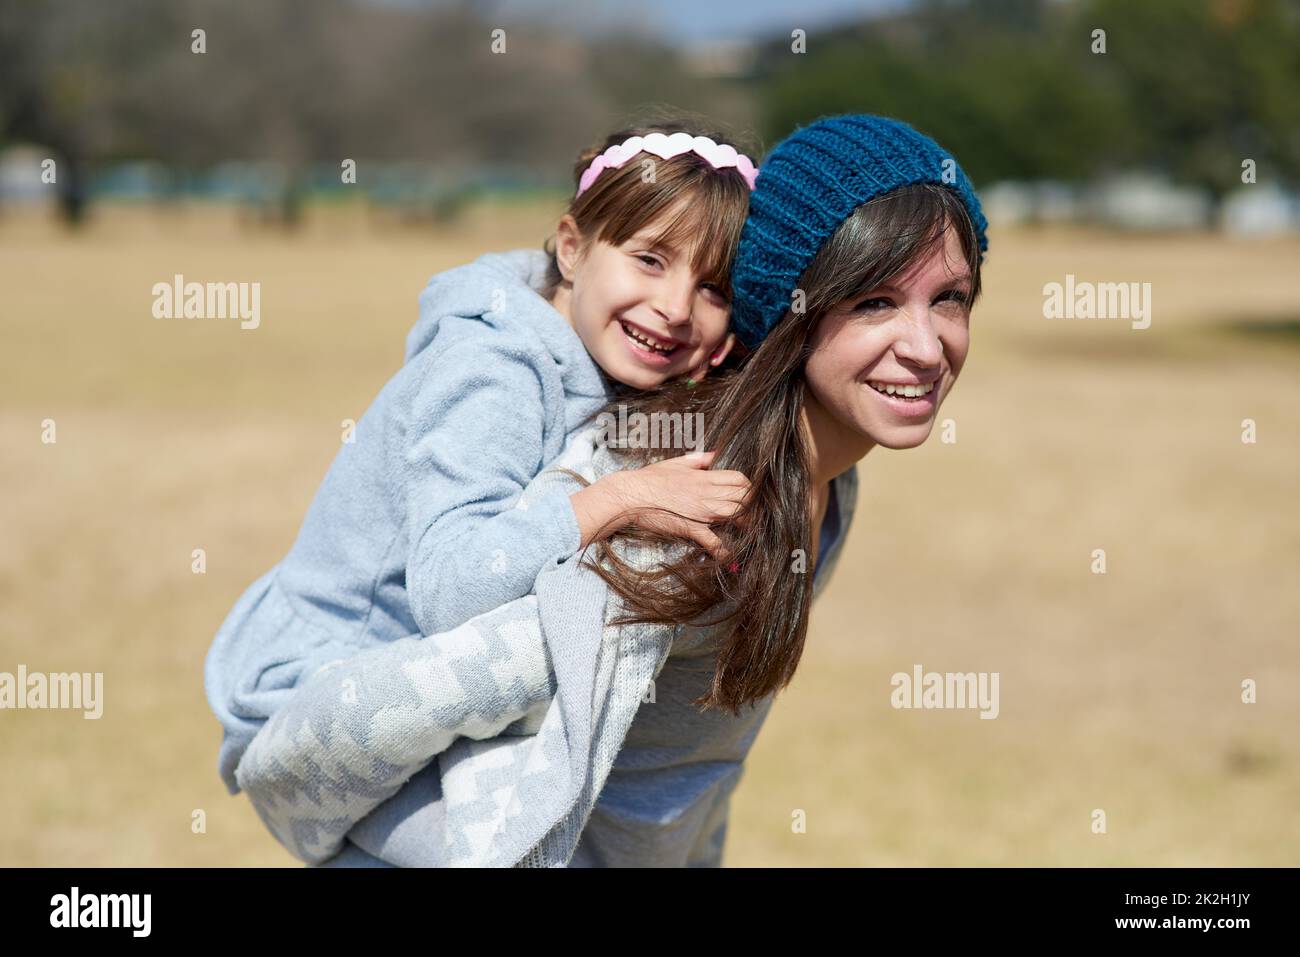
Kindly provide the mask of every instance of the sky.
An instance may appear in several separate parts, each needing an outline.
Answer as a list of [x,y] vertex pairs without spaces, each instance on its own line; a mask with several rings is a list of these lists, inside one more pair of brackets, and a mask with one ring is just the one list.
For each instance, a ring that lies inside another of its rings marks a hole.
[[[811,31],[845,21],[854,21],[909,5],[906,0],[711,0],[528,0],[477,0],[472,4],[489,20],[499,16],[503,22],[519,19],[570,28],[582,35],[597,35],[619,27],[638,27],[676,44],[691,45],[710,42],[769,37],[777,34],[788,35],[795,27]],[[453,0],[370,0],[392,5],[418,7],[447,5]]]

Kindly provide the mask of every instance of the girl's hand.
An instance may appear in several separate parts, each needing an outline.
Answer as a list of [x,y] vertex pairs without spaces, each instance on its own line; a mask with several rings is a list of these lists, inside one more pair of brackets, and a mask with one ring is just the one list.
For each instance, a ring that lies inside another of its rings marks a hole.
[[722,542],[708,526],[732,519],[742,507],[750,490],[749,480],[739,471],[709,469],[717,452],[694,452],[633,470],[610,473],[570,497],[581,529],[583,547],[598,538],[607,537],[623,527],[634,526],[694,541],[716,558],[725,559]]

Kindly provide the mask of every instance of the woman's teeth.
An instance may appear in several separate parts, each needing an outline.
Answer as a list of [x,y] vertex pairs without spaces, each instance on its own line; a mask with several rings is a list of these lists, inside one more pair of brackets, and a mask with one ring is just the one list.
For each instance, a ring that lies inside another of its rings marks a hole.
[[650,338],[625,322],[620,322],[621,326],[625,334],[639,345],[645,348],[667,355],[672,353],[677,349],[677,344],[663,345],[661,341]]
[[888,395],[906,398],[918,398],[931,392],[935,386],[934,382],[917,385],[898,385],[873,382],[869,381],[868,384],[877,391]]

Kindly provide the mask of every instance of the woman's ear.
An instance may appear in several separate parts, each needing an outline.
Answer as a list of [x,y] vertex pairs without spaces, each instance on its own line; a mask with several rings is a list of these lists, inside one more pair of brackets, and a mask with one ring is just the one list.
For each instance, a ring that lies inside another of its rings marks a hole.
[[567,282],[572,282],[577,269],[583,257],[584,245],[582,234],[572,214],[565,214],[557,224],[556,235],[556,259],[562,278]]

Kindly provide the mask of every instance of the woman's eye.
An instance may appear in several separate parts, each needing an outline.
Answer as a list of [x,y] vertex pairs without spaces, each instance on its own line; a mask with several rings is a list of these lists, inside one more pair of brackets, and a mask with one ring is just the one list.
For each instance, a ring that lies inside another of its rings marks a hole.
[[935,302],[951,301],[963,306],[967,304],[968,300],[968,296],[963,291],[957,290],[949,290],[937,297]]
[[855,307],[855,311],[875,312],[885,308],[889,308],[892,304],[889,299],[881,298],[871,298],[861,302]]

